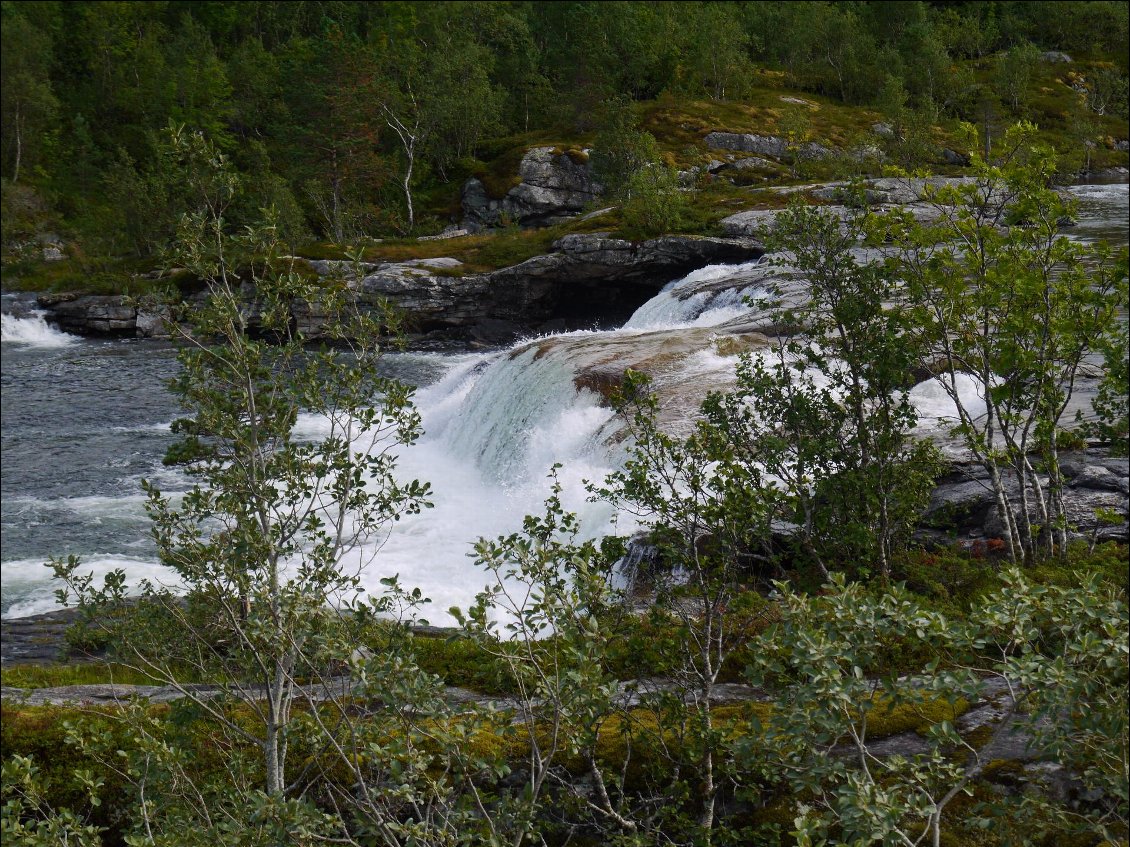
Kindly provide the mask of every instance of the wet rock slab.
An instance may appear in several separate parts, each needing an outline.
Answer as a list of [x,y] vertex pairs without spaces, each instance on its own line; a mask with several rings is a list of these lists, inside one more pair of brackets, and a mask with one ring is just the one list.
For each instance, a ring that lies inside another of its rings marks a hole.
[[49,664],[67,660],[83,660],[81,656],[73,657],[65,639],[65,633],[68,627],[78,619],[78,611],[73,609],[64,609],[59,611],[18,618],[11,618],[0,621],[0,664],[6,665],[23,664]]

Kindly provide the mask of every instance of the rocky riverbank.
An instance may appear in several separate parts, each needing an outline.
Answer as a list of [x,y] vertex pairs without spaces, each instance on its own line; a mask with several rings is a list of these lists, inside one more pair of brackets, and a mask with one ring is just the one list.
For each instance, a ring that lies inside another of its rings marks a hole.
[[[665,284],[707,264],[749,261],[765,252],[756,240],[746,237],[667,236],[637,243],[598,234],[570,234],[554,242],[552,252],[489,273],[465,273],[463,263],[449,257],[363,264],[361,277],[348,280],[361,306],[374,307],[384,300],[409,316],[409,342],[444,340],[504,344],[523,334],[555,331],[623,320]],[[49,320],[73,334],[160,338],[165,332],[161,312],[121,295],[41,294],[37,302]],[[316,301],[296,303],[292,314],[297,326],[311,339],[317,339],[327,317]],[[352,272],[351,263],[326,260],[298,259],[320,276]]]
[[[1130,538],[1127,516],[1130,509],[1130,458],[1113,456],[1103,447],[1061,454],[1060,460],[1066,483],[1063,498],[1073,536],[1093,542],[1114,541],[1125,544]],[[958,541],[966,545],[987,543],[1002,536],[1003,528],[987,472],[980,465],[966,461],[952,463],[949,472],[938,481],[924,516],[920,539],[935,544],[948,544]],[[1006,472],[1005,479],[1013,503],[1020,499],[1015,475]],[[1047,477],[1040,480],[1046,486]]]

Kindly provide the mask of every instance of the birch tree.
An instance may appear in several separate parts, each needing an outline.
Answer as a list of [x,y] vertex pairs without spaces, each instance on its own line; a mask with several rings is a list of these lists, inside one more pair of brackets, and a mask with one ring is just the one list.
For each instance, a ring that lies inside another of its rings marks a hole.
[[931,222],[917,223],[905,212],[885,217],[875,233],[893,245],[891,260],[917,315],[912,327],[923,347],[922,364],[955,404],[955,430],[990,479],[1011,560],[1033,560],[1065,551],[1069,529],[1063,497],[1064,479],[1059,467],[1059,440],[1088,358],[1101,353],[1116,328],[1127,300],[1126,263],[1103,245],[1090,246],[1061,236],[1059,224],[1074,213],[1074,206],[1051,186],[1056,157],[1034,141],[1035,127],[1022,123],[1010,129],[1000,147],[1001,158],[991,163],[976,153],[973,158],[974,181],[924,188],[924,198],[934,212]]

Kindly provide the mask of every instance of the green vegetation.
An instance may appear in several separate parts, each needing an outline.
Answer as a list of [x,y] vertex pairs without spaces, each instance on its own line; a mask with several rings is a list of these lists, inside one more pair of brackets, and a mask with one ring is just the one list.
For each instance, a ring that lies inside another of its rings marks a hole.
[[158,680],[133,668],[117,663],[92,662],[44,665],[14,665],[0,669],[0,682],[5,686],[31,689],[77,685],[112,683],[130,685],[148,685],[159,684]]
[[[1070,543],[1059,451],[1074,439],[1064,414],[1083,361],[1108,358],[1092,431],[1125,449],[1127,257],[1061,239],[1056,223],[1071,211],[1051,188],[1061,165],[1046,141],[1115,162],[1096,134],[1125,130],[1127,9],[1120,3],[410,4],[404,3],[112,4],[4,3],[3,198],[11,270],[44,290],[102,272],[107,289],[160,265],[209,295],[189,310],[167,286],[182,369],[170,386],[185,410],[168,456],[194,483],[177,502],[146,485],[158,554],[188,588],[184,598],[146,584],[135,603],[118,571],[97,585],[74,558],[52,563],[63,594],[85,613],[71,643],[106,648],[112,665],[4,669],[3,682],[21,687],[84,679],[159,682],[181,690],[177,703],[93,709],[4,708],[1,832],[15,844],[234,845],[664,845],[1125,843],[1130,836],[1126,546]],[[665,432],[647,379],[629,372],[612,402],[629,436],[624,467],[591,484],[590,495],[638,516],[656,555],[643,577],[649,608],[635,612],[614,579],[627,539],[585,539],[558,486],[519,531],[474,545],[486,586],[447,638],[414,632],[426,597],[390,578],[381,597],[363,597],[348,555],[429,500],[428,483],[397,479],[395,451],[420,433],[410,388],[378,374],[378,336],[396,330],[395,315],[358,315],[340,279],[300,273],[293,252],[360,261],[454,255],[472,272],[521,261],[566,232],[607,230],[638,239],[669,231],[709,231],[723,214],[756,203],[760,193],[719,179],[683,192],[677,169],[705,164],[704,134],[715,129],[783,136],[792,178],[865,168],[850,156],[814,163],[797,155],[812,138],[853,151],[879,115],[891,122],[882,153],[911,168],[957,138],[974,180],[926,195],[939,216],[923,224],[897,212],[833,217],[803,197],[762,234],[810,279],[813,304],[772,316],[798,331],[762,356],[743,355],[733,390],[709,395],[686,433]],[[438,227],[464,177],[480,175],[493,197],[506,192],[523,151],[535,141],[592,164],[620,208],[553,228],[419,242],[410,237]],[[966,550],[920,551],[913,534],[941,461],[913,439],[908,375],[926,367],[958,402],[961,438],[989,475],[1005,535]],[[1082,787],[1070,803],[1038,787],[1039,772],[997,755],[1014,727]],[[316,301],[333,318],[322,331],[337,346],[309,347],[288,317],[294,300]],[[66,233],[70,259],[40,268],[27,241],[52,226]],[[1002,123],[1063,108],[1063,123],[1002,131]],[[320,438],[295,436],[300,410],[325,421]],[[996,719],[964,730],[960,719],[991,699]],[[855,259],[861,238],[886,251],[880,264]],[[978,382],[986,411],[967,405],[959,382]],[[1077,61],[1051,65],[1040,52],[1069,49]],[[257,286],[258,309],[246,310],[240,280]],[[503,699],[453,698],[451,684]],[[734,682],[755,699],[730,703]]]
[[[1056,161],[1050,150],[1034,142],[1034,127],[1022,123],[1007,131],[998,145],[1000,160],[988,160],[973,152],[974,183],[929,192],[929,202],[940,213],[936,223],[919,225],[907,214],[879,217],[873,238],[896,245],[889,267],[903,283],[916,319],[903,330],[918,346],[918,362],[935,378],[958,408],[958,432],[991,481],[1005,529],[1004,538],[1010,559],[1034,561],[1067,549],[1068,519],[1060,492],[1066,484],[1058,463],[1065,414],[1086,357],[1107,351],[1124,334],[1117,315],[1127,302],[1126,252],[1075,244],[1059,235],[1058,223],[1073,211],[1050,187]],[[1010,504],[1001,472],[1006,466],[1013,471],[1021,489],[1020,503]],[[1112,432],[1125,428],[1119,410],[1100,406],[1099,412]],[[970,401],[960,387],[971,380],[982,399]],[[1008,192],[1007,202],[991,195],[994,189]],[[1117,368],[1104,381],[1120,380]]]
[[[0,138],[5,286],[36,290],[130,291],[173,237],[186,200],[180,165],[161,151],[161,134],[170,123],[205,133],[247,179],[248,191],[226,212],[237,225],[253,224],[260,208],[274,207],[279,234],[291,251],[317,256],[319,240],[358,244],[437,231],[460,216],[460,185],[474,175],[497,200],[518,182],[518,161],[531,146],[550,146],[579,161],[594,148],[593,168],[606,173],[611,200],[621,198],[632,173],[649,163],[631,193],[639,199],[606,227],[636,239],[663,231],[709,231],[735,180],[843,177],[879,169],[878,153],[906,167],[936,166],[940,146],[964,151],[959,121],[976,123],[982,150],[989,153],[1007,123],[1029,118],[1063,157],[1068,172],[1127,163],[1113,141],[1126,138],[1127,17],[1124,3],[773,3],[605,4],[419,3],[61,3],[3,3],[3,130]],[[714,130],[781,136],[792,150],[809,139],[843,152],[827,160],[793,159],[785,172],[740,172],[697,185],[693,196],[674,191],[669,170],[702,166],[715,157],[702,140]],[[69,268],[40,267],[34,238],[45,232],[62,236]],[[486,270],[528,255],[512,243],[476,264]],[[435,246],[411,241],[398,255],[424,258]],[[1044,61],[1042,51],[1067,51],[1070,63]],[[877,137],[870,127],[886,120],[892,133]],[[636,150],[625,131],[651,147]]]

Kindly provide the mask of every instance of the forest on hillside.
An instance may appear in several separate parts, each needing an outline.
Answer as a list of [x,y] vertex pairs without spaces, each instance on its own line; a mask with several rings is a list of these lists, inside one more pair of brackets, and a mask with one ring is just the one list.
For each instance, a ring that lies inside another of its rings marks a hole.
[[[546,134],[589,141],[629,105],[665,97],[719,104],[738,101],[767,81],[926,125],[957,119],[979,122],[1032,118],[1061,125],[1063,136],[1101,137],[1102,121],[1127,115],[1127,4],[1119,2],[689,2],[685,3],[587,2],[222,2],[60,2],[3,2],[2,158],[4,242],[9,245],[41,231],[61,231],[83,256],[151,256],[165,247],[186,204],[162,140],[170,124],[201,131],[232,161],[251,189],[231,215],[239,223],[253,219],[261,207],[274,206],[289,242],[439,231],[458,211],[459,185],[511,149]],[[1068,115],[1037,82],[1041,54],[1062,50],[1087,71],[1073,80],[1081,98]]]

